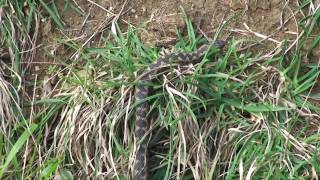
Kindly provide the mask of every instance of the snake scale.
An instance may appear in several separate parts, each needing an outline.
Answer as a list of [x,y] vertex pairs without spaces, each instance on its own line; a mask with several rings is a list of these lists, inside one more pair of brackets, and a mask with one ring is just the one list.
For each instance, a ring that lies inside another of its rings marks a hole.
[[149,110],[149,106],[148,102],[144,99],[149,96],[149,89],[146,83],[153,80],[159,73],[159,71],[164,69],[171,64],[186,64],[190,63],[194,64],[200,61],[200,58],[205,55],[205,54],[211,46],[215,46],[216,48],[221,49],[224,47],[225,43],[224,41],[215,41],[211,44],[205,44],[195,51],[190,53],[174,53],[165,55],[159,58],[156,62],[152,64],[143,72],[141,74],[138,79],[138,82],[135,88],[135,101],[140,102],[136,108],[135,117],[136,115],[135,126],[135,139],[137,144],[137,148],[135,154],[135,161],[133,169],[133,180],[146,180],[148,175],[147,157],[148,153],[148,142],[146,137],[147,133],[148,126],[147,117],[146,117]]

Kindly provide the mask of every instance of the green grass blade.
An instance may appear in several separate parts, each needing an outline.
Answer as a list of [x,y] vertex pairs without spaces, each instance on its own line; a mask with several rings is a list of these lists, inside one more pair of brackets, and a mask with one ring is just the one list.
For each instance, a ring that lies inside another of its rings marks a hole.
[[4,164],[1,168],[0,171],[0,177],[1,179],[3,175],[8,167],[10,163],[16,156],[19,151],[23,146],[34,131],[36,130],[37,126],[36,124],[31,124],[29,128],[30,129],[26,129],[14,145],[8,154]]

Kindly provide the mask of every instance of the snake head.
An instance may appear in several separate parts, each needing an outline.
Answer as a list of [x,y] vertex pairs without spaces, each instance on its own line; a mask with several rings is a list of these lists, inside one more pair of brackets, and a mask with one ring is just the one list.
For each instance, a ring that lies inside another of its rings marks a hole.
[[226,44],[226,42],[222,40],[217,40],[213,42],[213,45],[218,47],[216,48],[222,49],[223,49],[223,48]]

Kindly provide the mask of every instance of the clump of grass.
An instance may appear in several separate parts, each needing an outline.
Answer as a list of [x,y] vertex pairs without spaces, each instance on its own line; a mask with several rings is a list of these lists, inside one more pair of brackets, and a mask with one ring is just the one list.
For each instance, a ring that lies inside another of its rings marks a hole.
[[[302,63],[301,59],[295,61],[304,71],[305,76],[298,81],[292,79],[301,77],[301,71],[286,60],[297,55],[295,51],[284,54],[286,48],[263,58],[252,56],[249,52],[238,52],[237,49],[243,41],[231,40],[223,55],[205,57],[200,65],[178,69],[172,68],[170,73],[159,78],[161,80],[152,83],[153,93],[148,99],[151,104],[150,117],[152,125],[150,131],[153,135],[150,141],[151,156],[150,161],[152,178],[166,179],[170,177],[208,179],[224,177],[228,179],[239,178],[258,178],[292,177],[313,177],[317,175],[317,131],[307,132],[317,121],[320,109],[304,98],[316,81],[319,75],[310,64]],[[83,173],[92,176],[101,176],[109,178],[130,176],[128,169],[132,168],[133,154],[133,116],[135,104],[133,100],[136,72],[146,67],[158,57],[158,50],[144,47],[136,35],[135,29],[129,28],[126,33],[119,32],[111,39],[101,39],[101,48],[87,48],[82,51],[76,64],[69,69],[64,82],[68,87],[64,92],[70,93],[67,106],[63,108],[58,124],[55,128],[52,156],[64,157],[64,164],[78,164],[74,166],[59,168],[71,170],[76,175]],[[204,40],[195,37],[193,29],[189,24],[189,37],[180,39],[176,46],[177,50],[190,51]],[[311,133],[314,140],[304,141]],[[77,49],[77,45],[73,44],[73,48]]]
[[[43,130],[46,125],[46,121],[38,121],[36,112],[33,105],[35,97],[30,98],[26,92],[29,88],[24,85],[28,84],[27,77],[31,62],[35,56],[37,43],[39,32],[39,24],[43,11],[39,11],[42,7],[34,1],[12,1],[4,0],[0,2],[0,67],[0,119],[1,123],[0,136],[0,178],[14,178],[21,179],[33,177],[40,177],[39,168],[48,162],[43,161],[42,150],[37,148],[43,143]],[[45,173],[51,174],[53,173],[47,170]],[[31,95],[35,95],[33,92]]]
[[[319,78],[319,63],[301,61],[304,56],[308,56],[312,49],[319,45],[319,39],[312,36],[320,16],[317,11],[300,23],[305,29],[295,45],[296,49],[289,49],[284,45],[265,56],[256,56],[249,51],[238,51],[240,44],[251,41],[231,39],[223,53],[214,53],[214,48],[203,58],[202,62],[194,66],[172,67],[167,74],[159,76],[158,80],[150,83],[153,90],[148,99],[151,106],[149,115],[150,119],[150,175],[152,179],[184,178],[189,179],[242,179],[258,178],[273,179],[277,177],[288,178],[308,178],[317,177],[319,173],[319,131],[315,128],[319,123],[320,108],[310,101],[314,96],[312,90]],[[71,64],[53,68],[59,71],[55,74],[59,79],[52,95],[43,99],[31,101],[31,107],[41,106],[40,110],[30,118],[22,117],[24,125],[15,120],[16,126],[10,128],[16,132],[1,137],[1,152],[7,158],[1,159],[0,174],[6,177],[38,178],[62,177],[66,178],[87,177],[114,179],[124,179],[130,175],[134,158],[134,109],[138,105],[134,100],[134,88],[138,71],[144,69],[159,57],[159,49],[145,47],[137,35],[138,30],[129,26],[125,33],[118,28],[113,36],[101,39],[96,47],[85,47],[73,41],[58,41],[72,52],[77,52],[76,59]],[[186,18],[188,37],[179,35],[180,39],[175,46],[176,51],[192,51],[206,41],[196,35],[190,21]],[[307,53],[302,50],[304,43],[311,39],[312,45]],[[68,57],[56,57],[58,62],[62,59]],[[22,162],[18,162],[18,157],[24,157]]]

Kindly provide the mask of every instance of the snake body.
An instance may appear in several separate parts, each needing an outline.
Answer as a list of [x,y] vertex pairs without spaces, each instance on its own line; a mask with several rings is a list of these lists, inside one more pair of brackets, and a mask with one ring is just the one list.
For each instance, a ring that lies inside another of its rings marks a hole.
[[135,118],[135,139],[137,143],[137,147],[135,157],[135,162],[134,166],[133,171],[134,180],[146,180],[148,174],[147,169],[148,141],[146,136],[147,134],[148,126],[147,117],[146,117],[149,110],[149,103],[145,100],[149,95],[149,89],[146,83],[153,80],[159,73],[159,71],[164,69],[171,64],[185,64],[190,63],[194,64],[200,61],[200,58],[205,55],[207,51],[211,46],[215,46],[220,49],[224,48],[225,42],[223,41],[215,41],[211,44],[206,44],[202,46],[197,50],[193,52],[189,53],[174,53],[166,55],[161,57],[154,63],[149,66],[145,71],[140,74],[138,83],[135,88],[135,101],[141,103],[136,107]]

